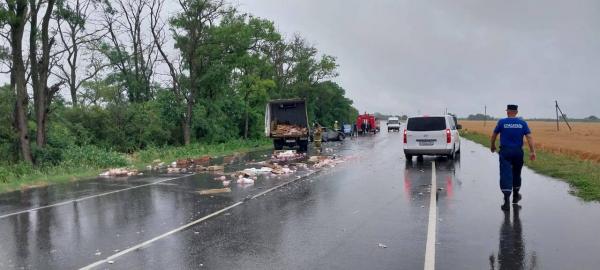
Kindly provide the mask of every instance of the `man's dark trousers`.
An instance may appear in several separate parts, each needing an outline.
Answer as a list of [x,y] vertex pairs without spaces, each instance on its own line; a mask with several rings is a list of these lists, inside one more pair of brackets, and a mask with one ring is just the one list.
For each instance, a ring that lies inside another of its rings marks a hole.
[[500,166],[500,187],[502,191],[505,195],[509,195],[514,190],[518,192],[521,186],[521,172],[523,165],[524,152],[522,148],[515,148],[501,147],[499,154]]

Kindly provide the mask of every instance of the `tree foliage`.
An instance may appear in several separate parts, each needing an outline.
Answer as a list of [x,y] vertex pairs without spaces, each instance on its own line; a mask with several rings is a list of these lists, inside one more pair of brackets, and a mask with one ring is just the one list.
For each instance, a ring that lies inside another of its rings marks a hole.
[[[33,161],[40,166],[65,162],[78,154],[79,149],[89,149],[96,154],[99,149],[129,153],[148,148],[210,142],[226,142],[242,138],[251,140],[263,136],[265,104],[271,99],[288,98],[304,98],[307,102],[309,121],[330,125],[335,121],[353,122],[358,113],[343,88],[332,80],[338,75],[336,57],[324,55],[300,36],[285,38],[271,21],[240,12],[222,0],[184,0],[177,2],[177,12],[167,14],[159,0],[56,0],[53,14],[42,18],[50,23],[35,31],[54,31],[58,36],[40,35],[42,39],[34,41],[42,52],[28,58],[44,60],[36,74],[29,70],[18,75],[20,79],[31,73],[38,93],[58,90],[51,87],[66,87],[64,92],[57,91],[55,95],[45,95],[45,106],[31,107],[16,90],[17,81],[0,89],[0,137],[1,161],[17,162],[23,158],[20,149],[24,138],[37,136],[36,113],[45,108],[47,126],[44,143],[33,145]],[[22,101],[26,127],[17,125],[15,107],[18,99]],[[0,55],[9,66],[18,55],[12,54],[10,46],[1,46]],[[2,6],[0,22],[15,21],[15,10]],[[18,27],[21,20],[14,23]]]

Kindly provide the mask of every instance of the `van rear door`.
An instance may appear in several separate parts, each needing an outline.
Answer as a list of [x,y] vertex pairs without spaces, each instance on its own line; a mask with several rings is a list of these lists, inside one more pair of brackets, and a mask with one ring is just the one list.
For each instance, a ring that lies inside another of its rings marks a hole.
[[407,147],[410,149],[442,149],[446,148],[447,142],[447,137],[446,132],[447,126],[445,117],[414,117],[408,119],[407,126]]

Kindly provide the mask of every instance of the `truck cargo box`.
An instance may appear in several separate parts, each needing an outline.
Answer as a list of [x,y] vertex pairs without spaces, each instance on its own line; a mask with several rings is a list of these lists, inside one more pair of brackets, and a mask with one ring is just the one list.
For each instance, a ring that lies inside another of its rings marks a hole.
[[305,151],[308,145],[309,131],[309,126],[307,114],[306,103],[304,99],[288,99],[286,100],[272,100],[266,105],[265,116],[265,134],[266,136],[274,139],[274,145],[275,149],[279,150],[286,146],[292,147],[299,146],[301,150]]

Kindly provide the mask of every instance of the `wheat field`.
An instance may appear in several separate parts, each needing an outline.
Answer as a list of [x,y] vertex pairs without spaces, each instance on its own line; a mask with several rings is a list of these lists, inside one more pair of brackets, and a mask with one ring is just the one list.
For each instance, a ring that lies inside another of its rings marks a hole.
[[[556,122],[528,121],[534,140],[536,147],[551,152],[565,154],[579,157],[580,159],[600,162],[600,123],[579,123],[581,122],[570,123],[573,129],[571,132],[563,121],[560,125],[560,131],[556,131]],[[477,121],[461,120],[460,123],[465,131],[474,132],[489,135],[491,135],[497,121],[488,121],[484,127],[484,121]]]

